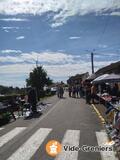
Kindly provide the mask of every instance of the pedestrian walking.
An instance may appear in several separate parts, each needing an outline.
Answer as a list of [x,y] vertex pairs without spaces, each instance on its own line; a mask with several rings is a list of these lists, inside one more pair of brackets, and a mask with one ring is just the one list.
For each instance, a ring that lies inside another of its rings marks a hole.
[[30,104],[32,108],[31,108],[33,113],[36,113],[37,111],[37,105],[36,107],[37,103],[37,97],[36,90],[34,88],[30,88],[30,90],[28,92],[28,103],[30,103]]
[[58,84],[57,89],[57,97],[60,98],[60,86]]
[[76,96],[78,99],[79,95],[79,87],[80,86],[76,85]]
[[69,84],[68,93],[69,91],[69,97],[73,96],[72,95],[72,88]]
[[85,89],[86,97],[85,95],[86,99],[86,103],[89,104],[90,104],[91,98],[91,85],[88,83],[87,82]]
[[79,95],[81,99],[83,96],[83,88],[82,83],[80,83],[79,88]]
[[76,89],[75,84],[72,88],[72,97],[75,98],[76,98]]
[[61,84],[60,86],[60,98],[63,98],[64,90]]
[[95,102],[96,90],[96,86],[93,84],[91,87],[91,98],[93,105]]

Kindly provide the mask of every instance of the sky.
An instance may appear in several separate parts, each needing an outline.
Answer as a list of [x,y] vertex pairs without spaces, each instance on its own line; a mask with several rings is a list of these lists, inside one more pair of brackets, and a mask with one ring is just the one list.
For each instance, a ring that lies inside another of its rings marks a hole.
[[88,71],[91,75],[91,52],[95,53],[94,54],[94,61],[95,71],[105,66],[120,60],[120,0],[58,0],[0,0],[0,85],[9,86],[13,86],[24,87],[26,83],[25,81],[29,74],[34,68],[36,64],[36,60],[38,60],[38,64],[43,66],[43,67],[47,72],[49,77],[55,81],[65,81],[72,75],[84,73]]

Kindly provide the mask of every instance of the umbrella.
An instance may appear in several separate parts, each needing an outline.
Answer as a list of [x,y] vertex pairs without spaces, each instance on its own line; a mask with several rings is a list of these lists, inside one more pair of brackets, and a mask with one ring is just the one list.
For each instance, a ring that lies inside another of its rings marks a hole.
[[106,82],[120,82],[120,75],[116,74],[112,73],[114,74],[105,74],[98,77],[91,82],[95,83]]

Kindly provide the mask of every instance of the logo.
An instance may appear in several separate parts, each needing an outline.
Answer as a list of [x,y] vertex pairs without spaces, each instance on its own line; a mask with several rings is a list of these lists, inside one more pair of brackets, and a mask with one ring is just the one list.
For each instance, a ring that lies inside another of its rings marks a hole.
[[49,155],[53,157],[57,156],[61,151],[62,150],[62,146],[61,145],[58,141],[54,140],[50,140],[46,145],[46,151],[48,154]]

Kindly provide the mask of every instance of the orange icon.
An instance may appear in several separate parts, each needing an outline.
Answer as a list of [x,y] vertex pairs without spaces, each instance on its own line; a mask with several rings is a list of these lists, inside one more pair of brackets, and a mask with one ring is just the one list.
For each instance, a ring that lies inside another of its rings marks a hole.
[[46,145],[46,151],[48,154],[49,155],[53,157],[57,155],[61,152],[62,148],[61,144],[57,141],[55,140],[50,140]]

